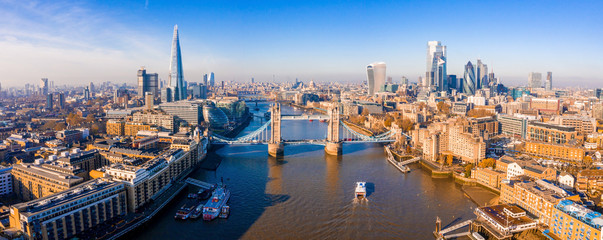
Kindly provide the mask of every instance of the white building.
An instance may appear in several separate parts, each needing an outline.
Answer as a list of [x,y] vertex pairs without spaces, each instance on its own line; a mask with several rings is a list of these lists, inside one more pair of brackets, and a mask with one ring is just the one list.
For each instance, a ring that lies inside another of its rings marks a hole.
[[574,187],[575,178],[571,175],[571,174],[563,172],[565,173],[561,173],[558,177],[558,181],[560,186],[565,189],[573,189]]
[[367,75],[368,91],[368,95],[372,97],[375,93],[380,91],[381,87],[385,84],[386,74],[386,63],[382,62],[374,62],[376,63],[372,63],[367,66]]
[[438,91],[443,91],[447,90],[446,81],[447,77],[446,68],[446,54],[446,46],[443,46],[440,41],[429,41],[427,45],[426,72],[426,77],[424,87],[437,87]]
[[512,162],[514,163],[510,163],[507,167],[507,179],[509,179],[513,177],[524,175],[524,170],[518,163]]
[[1,167],[0,165],[0,195],[2,195],[11,194],[13,190],[11,170],[13,168],[7,167]]

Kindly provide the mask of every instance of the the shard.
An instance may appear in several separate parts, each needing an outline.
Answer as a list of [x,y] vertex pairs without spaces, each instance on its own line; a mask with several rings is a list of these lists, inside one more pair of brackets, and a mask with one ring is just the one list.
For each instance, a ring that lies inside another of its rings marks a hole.
[[168,85],[171,90],[172,96],[173,94],[172,100],[175,101],[182,100],[187,98],[187,92],[184,86],[183,72],[182,68],[181,51],[179,41],[178,31],[178,27],[179,26],[175,25],[174,29],[172,45],[171,52],[171,57],[169,71]]

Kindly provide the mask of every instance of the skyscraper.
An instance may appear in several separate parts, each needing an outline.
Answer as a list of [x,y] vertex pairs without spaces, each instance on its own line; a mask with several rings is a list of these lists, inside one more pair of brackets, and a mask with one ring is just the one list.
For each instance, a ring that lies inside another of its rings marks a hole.
[[65,109],[65,101],[64,92],[63,94],[62,92],[58,94],[58,102],[60,109]]
[[88,87],[85,87],[83,95],[84,95],[84,100],[88,101],[89,99],[90,101],[90,92]]
[[48,78],[41,78],[40,83],[41,94],[43,95],[47,95],[49,93],[48,89],[49,91],[49,85]]
[[429,41],[427,45],[426,77],[425,81],[427,85],[426,87],[436,87],[437,90],[442,91],[447,91],[446,54],[446,46],[442,46],[440,41]]
[[46,108],[49,109],[53,109],[53,95],[52,93],[48,93],[47,95],[46,93]]
[[549,91],[552,90],[552,72],[547,72],[547,77],[545,83],[545,90]]
[[93,95],[93,94],[95,91],[95,87],[92,81],[91,83],[90,81],[89,86],[89,90],[91,94],[92,97]]
[[475,84],[476,89],[488,88],[488,84],[489,84],[488,80],[488,76],[487,65],[482,63],[482,62],[479,58],[477,61],[476,81],[476,86]]
[[475,75],[475,71],[472,63],[469,61],[465,67],[463,82],[463,93],[467,94],[468,95],[474,95],[476,90],[475,85],[475,80],[476,76]]
[[212,71],[209,76],[209,84],[212,88],[213,87],[215,86],[215,79],[214,74]]
[[385,83],[386,71],[386,64],[383,62],[374,62],[376,63],[372,63],[367,66],[367,76],[368,90],[368,94],[369,96],[373,96],[376,92],[378,92]]
[[534,72],[530,72],[528,78],[528,87],[533,88],[541,88],[542,86],[542,77],[541,73]]
[[173,38],[171,52],[171,58],[169,70],[168,82],[168,86],[175,90],[172,94],[173,95],[172,100],[176,101],[186,99],[187,90],[184,86],[183,72],[182,68],[181,51],[179,41],[178,30],[178,26],[175,24],[174,29]]
[[158,74],[156,73],[146,73],[146,69],[143,68],[145,67],[140,67],[142,68],[138,70],[138,96],[142,98],[143,97],[144,97],[146,92],[153,94],[154,96],[158,95]]
[[204,74],[203,77],[203,85],[208,86],[208,74]]

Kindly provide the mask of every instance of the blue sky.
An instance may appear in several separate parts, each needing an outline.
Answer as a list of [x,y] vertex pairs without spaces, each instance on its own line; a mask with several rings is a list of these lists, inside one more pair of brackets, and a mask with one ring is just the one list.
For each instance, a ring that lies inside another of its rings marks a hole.
[[525,84],[529,72],[553,72],[555,86],[576,86],[603,87],[603,61],[601,57],[603,37],[603,1],[328,1],[55,1],[0,0],[0,81],[3,86],[21,86],[26,83],[38,83],[41,77],[47,77],[57,84],[82,84],[105,81],[135,84],[136,70],[143,65],[151,72],[158,72],[161,79],[167,79],[171,39],[174,23],[179,25],[185,79],[199,82],[205,72],[214,71],[218,81],[248,81],[252,76],[258,81],[271,81],[273,74],[278,81],[309,80],[321,81],[361,81],[365,79],[365,65],[380,60],[387,63],[387,74],[397,80],[403,75],[414,81],[425,72],[426,41],[438,40],[448,47],[448,73],[461,75],[464,63],[480,58],[508,85]]

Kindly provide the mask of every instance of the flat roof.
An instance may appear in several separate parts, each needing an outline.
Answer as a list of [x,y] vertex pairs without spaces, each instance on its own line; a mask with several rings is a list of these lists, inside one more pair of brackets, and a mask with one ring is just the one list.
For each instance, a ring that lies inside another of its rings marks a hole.
[[520,217],[516,218],[507,215],[504,211],[505,208],[509,210],[513,213],[520,213],[525,211],[517,206],[508,204],[500,204],[502,205],[497,205],[484,207],[480,207],[479,210],[486,214],[486,216],[493,220],[502,226],[512,226],[528,224],[534,222],[534,220],[524,215]]

